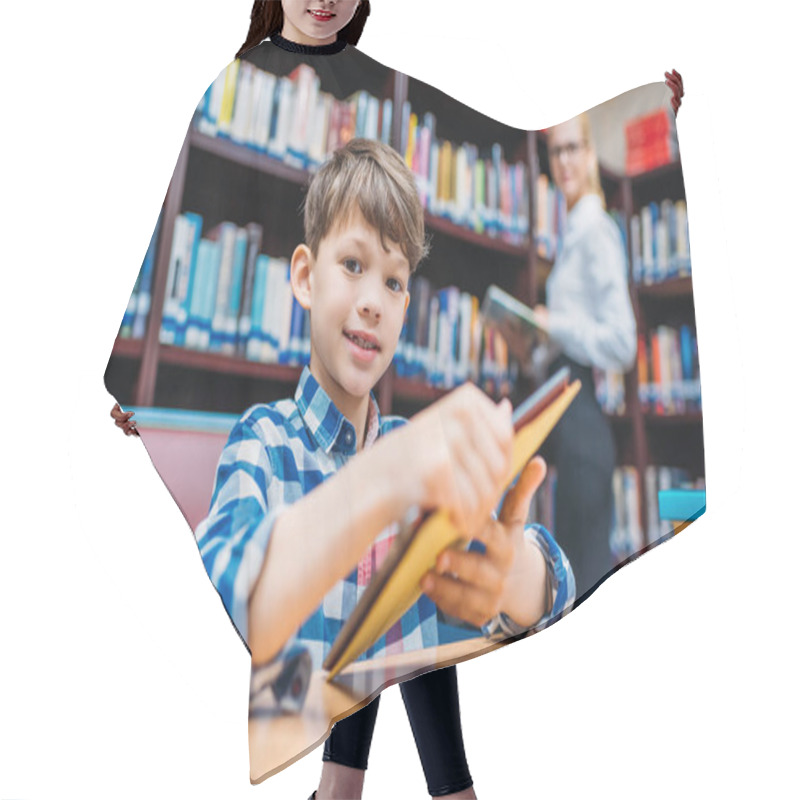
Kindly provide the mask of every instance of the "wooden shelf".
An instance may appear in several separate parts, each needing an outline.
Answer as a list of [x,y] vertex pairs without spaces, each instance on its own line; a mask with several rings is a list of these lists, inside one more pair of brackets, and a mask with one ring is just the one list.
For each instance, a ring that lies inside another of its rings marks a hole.
[[408,402],[427,403],[434,402],[447,394],[451,390],[433,387],[419,380],[398,377],[395,374],[392,379],[392,388],[393,396],[399,400]]
[[118,336],[114,343],[111,355],[126,358],[141,358],[143,353],[144,339],[139,339],[121,338]]
[[426,227],[444,234],[458,238],[469,244],[476,245],[489,250],[503,253],[524,259],[529,256],[530,244],[516,245],[500,238],[478,233],[470,229],[454,223],[445,218],[434,215],[426,211],[425,216]]
[[643,415],[646,424],[654,426],[662,426],[691,425],[702,424],[702,412],[692,412],[681,414],[657,414],[649,412]]
[[676,172],[681,170],[682,166],[680,161],[674,161],[651,170],[626,176],[634,183],[645,181],[657,180],[672,175]]
[[159,345],[159,362],[161,363],[220,373],[256,378],[262,380],[291,384],[293,388],[298,381],[303,367],[257,362],[218,353],[202,352],[175,346]]
[[690,297],[693,291],[692,276],[683,276],[685,277],[672,278],[658,283],[648,284],[636,284],[636,290],[640,298],[667,298]]
[[193,128],[189,134],[188,140],[191,147],[194,147],[226,160],[274,177],[302,186],[308,183],[310,175],[309,171],[291,166],[279,160],[245,145],[240,145],[226,139],[207,135]]

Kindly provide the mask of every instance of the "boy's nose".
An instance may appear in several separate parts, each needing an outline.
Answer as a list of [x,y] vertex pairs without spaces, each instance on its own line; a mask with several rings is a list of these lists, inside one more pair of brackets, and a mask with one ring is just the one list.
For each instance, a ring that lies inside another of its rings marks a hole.
[[362,295],[359,302],[360,313],[365,316],[370,316],[379,319],[382,311],[380,301],[377,292],[373,290],[367,290]]
[[371,316],[379,319],[381,315],[381,310],[378,302],[370,299],[364,298],[360,305],[361,313],[366,316]]

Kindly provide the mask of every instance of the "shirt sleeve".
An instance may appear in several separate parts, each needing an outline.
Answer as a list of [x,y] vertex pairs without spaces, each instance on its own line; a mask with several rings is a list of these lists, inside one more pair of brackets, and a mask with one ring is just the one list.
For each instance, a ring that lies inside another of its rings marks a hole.
[[271,532],[278,517],[288,505],[283,503],[280,487],[271,463],[268,444],[263,438],[262,425],[256,426],[245,416],[234,426],[219,461],[209,514],[196,529],[195,535],[205,569],[218,592],[233,623],[244,641],[248,641],[248,604],[251,593],[260,574]]
[[585,275],[590,287],[590,304],[579,306],[569,311],[550,311],[548,317],[549,335],[567,355],[580,363],[606,370],[626,371],[633,366],[636,356],[636,326],[628,288],[626,262],[621,237],[613,222],[607,217],[586,233],[578,257],[585,261]]
[[537,524],[525,525],[524,533],[527,540],[539,548],[544,557],[546,569],[548,608],[538,622],[529,627],[524,627],[502,612],[483,627],[483,633],[488,636],[501,632],[508,636],[515,636],[530,630],[541,630],[574,605],[576,591],[573,571],[566,555],[546,528]]

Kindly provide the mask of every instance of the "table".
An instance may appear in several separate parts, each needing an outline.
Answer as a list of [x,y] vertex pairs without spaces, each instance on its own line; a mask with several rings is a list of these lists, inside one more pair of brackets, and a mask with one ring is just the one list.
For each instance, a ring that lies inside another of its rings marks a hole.
[[295,714],[289,713],[250,717],[249,724],[250,777],[253,784],[259,783],[293,763],[320,745],[327,737],[335,721],[366,705],[384,688],[427,671],[434,666],[443,667],[469,659],[503,646],[514,639],[473,638],[425,649],[368,660],[353,662],[331,682],[326,681],[327,671],[317,670],[312,674],[303,710]]

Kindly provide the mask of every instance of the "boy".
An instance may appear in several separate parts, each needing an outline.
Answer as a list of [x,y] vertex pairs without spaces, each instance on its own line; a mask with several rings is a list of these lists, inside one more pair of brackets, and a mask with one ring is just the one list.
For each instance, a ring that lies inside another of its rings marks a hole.
[[491,518],[510,469],[513,434],[510,402],[494,403],[473,385],[461,386],[408,422],[396,417],[381,417],[371,391],[391,363],[409,302],[408,281],[426,252],[424,217],[412,174],[396,151],[376,141],[355,139],[335,153],[313,178],[305,203],[305,243],[296,247],[291,260],[291,283],[296,300],[310,312],[311,356],[293,398],[250,408],[233,428],[219,464],[210,512],[195,532],[204,564],[239,632],[250,648],[254,667],[279,657],[292,643],[308,647],[316,670],[389,546],[394,524],[414,508],[445,508],[466,536],[484,542],[485,552],[445,550],[421,583],[425,595],[360,658],[437,645],[436,608],[492,633],[498,626],[511,635],[560,613],[570,600],[571,571],[560,550],[545,530],[524,524],[531,497],[545,474],[542,459],[531,460],[506,498],[498,519]]

